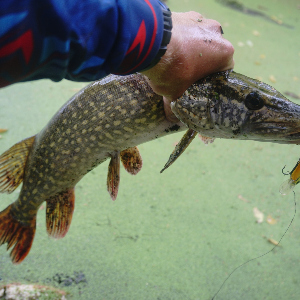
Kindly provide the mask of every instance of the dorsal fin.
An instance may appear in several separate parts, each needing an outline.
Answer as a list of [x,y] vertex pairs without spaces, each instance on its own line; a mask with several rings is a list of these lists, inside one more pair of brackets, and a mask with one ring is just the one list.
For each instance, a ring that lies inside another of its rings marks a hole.
[[124,167],[127,172],[133,175],[135,175],[141,170],[142,166],[142,158],[139,151],[137,147],[132,147],[122,151],[120,154],[122,163]]
[[52,237],[57,239],[62,238],[66,235],[69,229],[71,222],[73,214],[75,204],[75,200],[74,187],[68,190],[57,194],[46,201],[47,205],[46,210],[46,224],[48,235]]
[[110,163],[108,168],[107,185],[107,189],[109,193],[112,200],[115,200],[117,197],[120,180],[120,153],[119,151],[115,151],[111,154],[111,158]]
[[5,152],[0,156],[0,192],[4,192],[9,193],[13,192],[20,184],[23,180],[24,172],[25,165],[28,157],[29,152],[35,139],[35,136],[33,136],[19,142],[13,146]]
[[197,134],[197,132],[191,129],[188,129],[184,135],[176,146],[174,150],[171,154],[168,161],[160,172],[161,173],[166,169],[172,164],[173,164],[178,157],[182,154],[192,141],[195,137]]

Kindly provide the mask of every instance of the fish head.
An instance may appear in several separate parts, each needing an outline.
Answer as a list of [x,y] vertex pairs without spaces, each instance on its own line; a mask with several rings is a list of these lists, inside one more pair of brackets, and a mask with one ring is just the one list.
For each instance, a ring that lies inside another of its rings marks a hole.
[[217,73],[198,81],[194,84],[185,92],[183,96],[171,103],[171,109],[180,121],[192,129],[207,137],[216,138],[251,140],[282,143],[289,144],[300,144],[300,106],[290,101],[270,85],[237,73],[232,71],[226,71]]

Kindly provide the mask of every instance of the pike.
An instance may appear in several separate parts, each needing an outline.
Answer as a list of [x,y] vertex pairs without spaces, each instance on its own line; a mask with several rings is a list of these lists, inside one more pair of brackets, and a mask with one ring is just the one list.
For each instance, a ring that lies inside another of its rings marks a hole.
[[90,84],[72,97],[53,117],[41,132],[14,145],[0,156],[0,192],[12,193],[23,181],[22,188],[17,200],[0,213],[0,245],[7,243],[7,251],[13,246],[10,256],[13,263],[21,263],[29,252],[35,235],[37,211],[41,204],[46,200],[46,223],[48,235],[54,238],[61,238],[65,236],[71,224],[75,201],[74,188],[84,175],[103,162],[110,158],[107,181],[108,190],[112,199],[116,200],[120,179],[120,160],[128,173],[137,174],[142,166],[142,160],[136,145],[179,131],[188,130],[176,147],[165,167],[170,166],[180,155],[193,139],[197,132],[206,138],[220,138],[252,140],[290,144],[300,143],[300,106],[291,102],[269,85],[231,71],[227,71],[212,75],[193,84],[182,97],[171,103],[172,110],[181,122],[173,123],[166,119],[164,111],[162,97],[154,93],[143,75],[138,74],[121,77],[112,75]]

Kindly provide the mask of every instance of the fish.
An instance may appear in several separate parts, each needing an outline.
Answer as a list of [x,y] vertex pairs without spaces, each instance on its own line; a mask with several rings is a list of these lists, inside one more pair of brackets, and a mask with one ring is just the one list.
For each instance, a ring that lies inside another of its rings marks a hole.
[[282,173],[285,175],[290,175],[289,179],[283,182],[281,186],[280,187],[280,191],[279,189],[280,194],[284,195],[288,195],[300,181],[300,161],[299,159],[292,171],[286,174],[287,173]]
[[196,132],[210,140],[217,138],[245,140],[253,140],[261,142],[268,142],[286,144],[300,144],[300,106],[290,101],[273,87],[260,81],[232,71],[226,71],[213,74],[193,84],[184,94],[184,95],[171,103],[171,108],[176,117],[189,128],[183,137],[176,146],[161,172],[168,168],[184,151],[196,136]]
[[85,175],[100,164],[109,159],[107,182],[107,188],[112,200],[116,199],[120,182],[120,168],[121,162],[127,172],[134,175],[142,169],[142,159],[137,146],[143,143],[177,132],[186,131],[170,157],[168,167],[181,155],[198,133],[210,140],[217,138],[253,140],[291,144],[300,143],[300,106],[291,102],[270,86],[232,71],[224,71],[198,81],[186,90],[183,96],[171,103],[172,110],[179,119],[177,123],[168,121],[165,115],[162,97],[153,92],[146,78],[141,74],[122,76],[111,75],[101,80],[91,83],[73,96],[69,101],[65,103],[40,132],[17,143],[0,156],[0,193],[12,193],[22,182],[22,187],[17,199],[0,213],[0,245],[7,244],[7,250],[11,249],[10,256],[12,262],[16,264],[21,263],[29,253],[36,232],[36,218],[39,207],[46,201],[46,229],[49,236],[56,239],[65,237],[70,227],[75,205],[75,186]]

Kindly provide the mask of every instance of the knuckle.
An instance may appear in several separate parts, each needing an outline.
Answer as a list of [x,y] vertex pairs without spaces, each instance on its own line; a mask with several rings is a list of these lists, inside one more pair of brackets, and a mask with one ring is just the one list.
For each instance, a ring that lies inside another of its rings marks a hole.
[[197,19],[198,18],[203,18],[202,14],[199,13],[194,11],[190,11],[186,13],[189,14],[189,17]]
[[213,27],[219,30],[221,25],[218,21],[214,20],[211,20],[213,21],[212,24]]
[[232,44],[227,40],[224,41],[226,41],[225,46],[226,55],[229,56],[233,56],[235,50]]
[[212,28],[216,28],[219,29],[221,25],[219,22],[213,19],[207,19],[207,23],[208,22],[210,27]]

